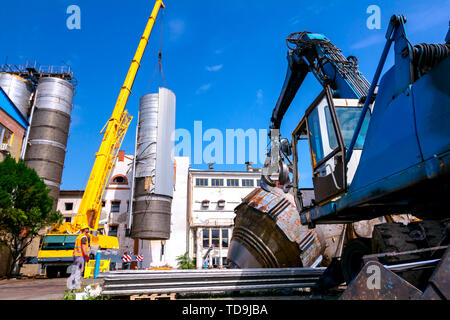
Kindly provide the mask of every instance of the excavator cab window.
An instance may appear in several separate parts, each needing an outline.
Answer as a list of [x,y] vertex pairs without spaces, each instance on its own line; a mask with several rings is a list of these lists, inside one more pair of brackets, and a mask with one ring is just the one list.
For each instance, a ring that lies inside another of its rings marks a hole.
[[[315,193],[315,202],[319,203],[328,199],[344,191],[346,186],[345,181],[345,165],[343,156],[345,148],[336,113],[334,107],[332,98],[328,91],[324,90],[316,99],[307,110],[304,117],[297,128],[294,132],[293,140],[295,143],[294,148],[298,148],[298,141],[303,140],[306,136],[309,142],[309,146],[312,168],[313,168],[312,177]],[[299,153],[295,150],[297,158]],[[298,166],[297,162],[294,166]],[[298,161],[298,158],[293,160]]]
[[[340,130],[345,147],[348,148],[351,142],[358,121],[362,111],[362,103],[357,99],[335,99],[333,101],[335,111],[339,124]],[[346,173],[347,185],[350,185],[359,163],[359,160],[361,155],[370,121],[371,114],[370,107],[367,113],[366,113],[358,136],[355,143],[353,151],[353,155],[350,160],[346,165],[347,169]]]
[[321,160],[323,159],[324,155],[324,149],[322,135],[320,126],[319,113],[317,108],[313,110],[309,116],[308,115],[309,133],[311,150],[311,154],[312,160],[314,166]]
[[[346,148],[350,145],[351,140],[361,113],[362,107],[347,107],[349,106],[342,107],[335,104],[335,108],[341,129],[342,134]],[[370,118],[370,112],[367,112],[360,131],[355,144],[354,149],[362,149],[367,131]],[[327,120],[327,126],[329,121],[331,121],[330,111],[326,112]],[[333,140],[335,144],[337,147],[337,141]],[[331,140],[331,133],[330,138]]]
[[332,150],[336,149],[338,146],[338,142],[335,129],[333,123],[332,117],[331,116],[330,109],[327,105],[324,109],[325,116],[326,122],[327,133],[329,145]]
[[[316,99],[306,111],[305,116],[294,131],[293,136],[293,148],[296,148],[295,166],[298,166],[298,157],[302,155],[298,151],[300,140],[308,139],[312,168],[312,177],[315,193],[315,202],[320,203],[338,195],[346,190],[347,185],[351,180],[358,164],[359,156],[352,157],[350,164],[345,163],[344,155],[346,150],[350,143],[362,109],[358,99],[340,99],[332,98],[329,90],[324,90]],[[370,112],[367,112],[361,130],[355,145],[355,154],[360,155],[364,142],[367,131],[370,118]]]

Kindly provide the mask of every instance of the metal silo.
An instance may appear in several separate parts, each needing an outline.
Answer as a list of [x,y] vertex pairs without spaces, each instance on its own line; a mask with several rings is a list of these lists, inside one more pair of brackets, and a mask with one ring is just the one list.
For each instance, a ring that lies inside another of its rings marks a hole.
[[150,240],[159,240],[170,239],[171,206],[174,184],[174,165],[173,158],[175,123],[175,93],[165,88],[159,88],[159,93],[144,95],[140,100],[136,148],[135,179],[134,184],[133,219],[131,237]]
[[22,78],[16,75],[2,72],[0,74],[0,86],[19,110],[22,115],[27,119],[29,114],[30,106],[30,99],[34,89],[32,85],[29,81]]
[[27,147],[25,155],[25,161],[28,166],[35,169],[51,191],[49,195],[55,200],[54,207],[58,198],[65,158],[66,148],[70,125],[74,91],[73,85],[69,82],[59,78],[49,77],[44,77],[39,80],[37,88],[36,106],[33,113]]

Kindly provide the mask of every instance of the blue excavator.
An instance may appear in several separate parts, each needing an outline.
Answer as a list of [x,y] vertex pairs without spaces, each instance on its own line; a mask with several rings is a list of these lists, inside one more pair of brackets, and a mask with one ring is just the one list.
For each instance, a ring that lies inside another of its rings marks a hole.
[[[358,61],[354,56],[347,57],[323,35],[305,31],[291,34],[287,37],[288,53],[288,70],[282,90],[271,117],[270,138],[271,144],[262,175],[262,188],[269,192],[275,188],[293,193],[301,224],[313,229],[320,225],[343,224],[347,225],[343,249],[338,257],[331,262],[319,284],[319,291],[347,282],[347,288],[342,299],[450,299],[450,252],[449,248],[450,218],[447,199],[450,190],[450,29],[443,44],[420,44],[413,46],[408,39],[405,28],[406,17],[393,14],[386,32],[386,42],[372,82],[368,82],[358,69]],[[283,118],[308,73],[313,74],[324,89],[307,109],[289,139],[281,139],[280,129]],[[312,201],[305,202],[299,170],[299,151],[309,149],[311,162],[314,196]],[[367,221],[382,217],[384,222],[374,225],[371,237],[360,237],[350,230],[353,223]],[[389,51],[393,45],[394,64],[380,79]],[[412,218],[408,224],[394,222],[390,215],[409,214]]]

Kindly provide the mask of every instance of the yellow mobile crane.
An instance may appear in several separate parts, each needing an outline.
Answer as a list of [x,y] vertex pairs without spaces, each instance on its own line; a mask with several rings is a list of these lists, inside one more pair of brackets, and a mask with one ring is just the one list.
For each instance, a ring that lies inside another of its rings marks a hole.
[[102,198],[119,150],[129,125],[132,118],[125,109],[143,55],[159,10],[165,7],[161,0],[157,0],[142,36],[140,42],[117,100],[111,117],[102,130],[103,138],[99,149],[95,156],[95,161],[77,214],[71,223],[67,222],[62,224],[53,226],[51,231],[44,236],[38,255],[38,262],[45,269],[48,277],[55,277],[59,271],[64,276],[67,268],[73,261],[72,254],[76,238],[82,225],[86,224],[90,227],[91,239],[91,247],[105,249],[119,249],[118,237],[107,236],[103,234],[103,229],[99,227],[99,219],[102,207]]

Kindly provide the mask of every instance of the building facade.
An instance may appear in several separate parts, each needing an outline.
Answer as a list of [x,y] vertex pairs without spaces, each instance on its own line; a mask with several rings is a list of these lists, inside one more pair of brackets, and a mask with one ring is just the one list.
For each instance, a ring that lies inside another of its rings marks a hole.
[[[235,215],[234,210],[241,202],[244,197],[260,184],[261,169],[248,166],[246,171],[222,171],[190,169],[189,157],[174,157],[175,183],[171,213],[171,231],[169,240],[151,240],[133,239],[127,234],[128,212],[130,203],[133,155],[125,155],[121,150],[103,197],[103,207],[99,223],[104,226],[105,234],[112,236],[117,236],[119,240],[119,254],[139,254],[144,256],[144,260],[140,266],[145,269],[155,267],[170,267],[174,268],[178,267],[177,257],[187,253],[191,259],[195,259],[197,268],[211,267],[225,267],[227,263],[226,259],[233,228]],[[83,190],[61,190],[57,209],[63,214],[65,222],[71,221],[78,210],[83,194]]]
[[195,259],[197,268],[214,267],[225,267],[227,263],[226,258],[228,253],[228,249],[233,229],[235,213],[234,210],[241,202],[243,198],[260,185],[261,169],[252,167],[247,164],[247,171],[225,171],[203,170],[189,170],[189,184],[190,186],[188,218],[189,224],[189,254],[191,258]]

